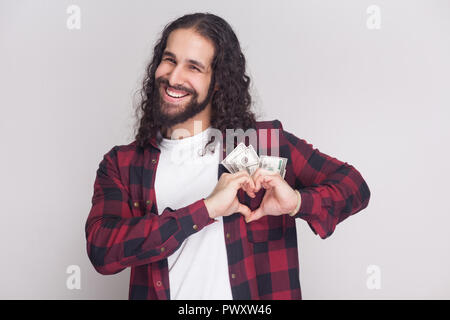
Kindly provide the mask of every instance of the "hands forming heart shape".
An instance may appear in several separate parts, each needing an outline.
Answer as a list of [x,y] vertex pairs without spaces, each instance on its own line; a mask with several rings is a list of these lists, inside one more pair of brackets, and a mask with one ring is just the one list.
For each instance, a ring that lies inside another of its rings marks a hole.
[[[233,174],[227,173],[222,174],[213,192],[204,201],[211,218],[230,215],[236,212],[243,214],[247,223],[254,221],[266,215],[280,215],[292,212],[296,207],[299,200],[298,195],[284,179],[283,179],[278,172],[273,172],[262,168],[258,168],[251,177],[246,171],[241,171]],[[256,210],[252,211],[238,200],[237,195],[237,191],[242,188],[251,198],[255,197],[257,192],[263,187],[266,191],[260,205]]]
[[274,172],[259,168],[255,172],[251,177],[255,186],[253,190],[250,188],[248,182],[246,188],[242,188],[249,194],[250,197],[254,197],[256,192],[257,192],[262,188],[266,189],[266,191],[260,205],[256,210],[252,211],[248,214],[243,213],[247,223],[258,219],[266,215],[280,215],[292,212],[296,207],[298,201],[297,194],[286,181],[282,178],[278,172]]

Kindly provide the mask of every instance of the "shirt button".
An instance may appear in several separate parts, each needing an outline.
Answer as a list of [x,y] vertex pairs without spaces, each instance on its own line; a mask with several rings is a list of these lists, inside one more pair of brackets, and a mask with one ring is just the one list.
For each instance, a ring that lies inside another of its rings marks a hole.
[[162,284],[162,282],[161,281],[157,281],[156,284],[159,288]]
[[226,238],[229,239],[230,237],[230,233],[226,233]]
[[198,226],[195,224],[194,223],[193,228],[194,230],[198,230]]
[[150,199],[149,201],[148,199],[146,202],[147,205],[150,205],[151,203]]
[[152,159],[152,164],[156,164],[157,160],[156,159]]
[[139,207],[139,203],[138,202],[134,202],[134,207]]
[[161,253],[165,251],[165,248],[163,247],[160,249]]
[[232,279],[235,279],[236,278],[236,274],[232,273],[234,274],[231,274]]

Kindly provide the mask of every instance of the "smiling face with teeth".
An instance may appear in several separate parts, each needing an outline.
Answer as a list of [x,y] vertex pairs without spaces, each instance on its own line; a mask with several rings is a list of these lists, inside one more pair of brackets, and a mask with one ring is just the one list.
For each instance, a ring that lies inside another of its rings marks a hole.
[[202,36],[192,29],[176,29],[170,33],[161,61],[155,72],[155,85],[156,83],[155,100],[156,106],[154,115],[166,128],[186,121],[198,115],[202,113],[206,116],[209,116],[211,109],[212,85],[211,81],[212,77],[212,72],[211,63],[215,52],[214,45],[207,39]]

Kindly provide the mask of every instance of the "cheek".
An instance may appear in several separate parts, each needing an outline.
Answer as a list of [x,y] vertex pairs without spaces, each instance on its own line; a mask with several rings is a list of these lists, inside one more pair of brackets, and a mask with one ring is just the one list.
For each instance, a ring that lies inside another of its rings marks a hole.
[[156,79],[163,75],[165,71],[164,70],[164,66],[160,64],[157,68],[155,72],[155,79]]
[[210,82],[208,81],[198,79],[200,80],[192,84],[195,86],[195,87],[198,93],[200,101],[207,97]]
[[173,69],[173,66],[163,61],[158,65],[158,66],[156,70],[155,71],[155,79],[159,78],[159,77],[163,76],[167,78],[169,76]]

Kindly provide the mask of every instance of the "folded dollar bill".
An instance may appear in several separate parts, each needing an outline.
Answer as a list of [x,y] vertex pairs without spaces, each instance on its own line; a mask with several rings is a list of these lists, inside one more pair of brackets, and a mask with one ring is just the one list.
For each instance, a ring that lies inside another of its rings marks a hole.
[[234,173],[245,170],[251,175],[255,172],[257,168],[263,168],[270,171],[277,172],[284,178],[286,169],[287,158],[263,155],[260,158],[257,154],[252,145],[246,146],[241,141],[238,145],[226,158],[222,160],[222,164],[230,173]]
[[260,158],[259,167],[267,170],[280,173],[280,174],[284,180],[284,178],[286,170],[287,158],[273,156],[269,156],[263,155]]

